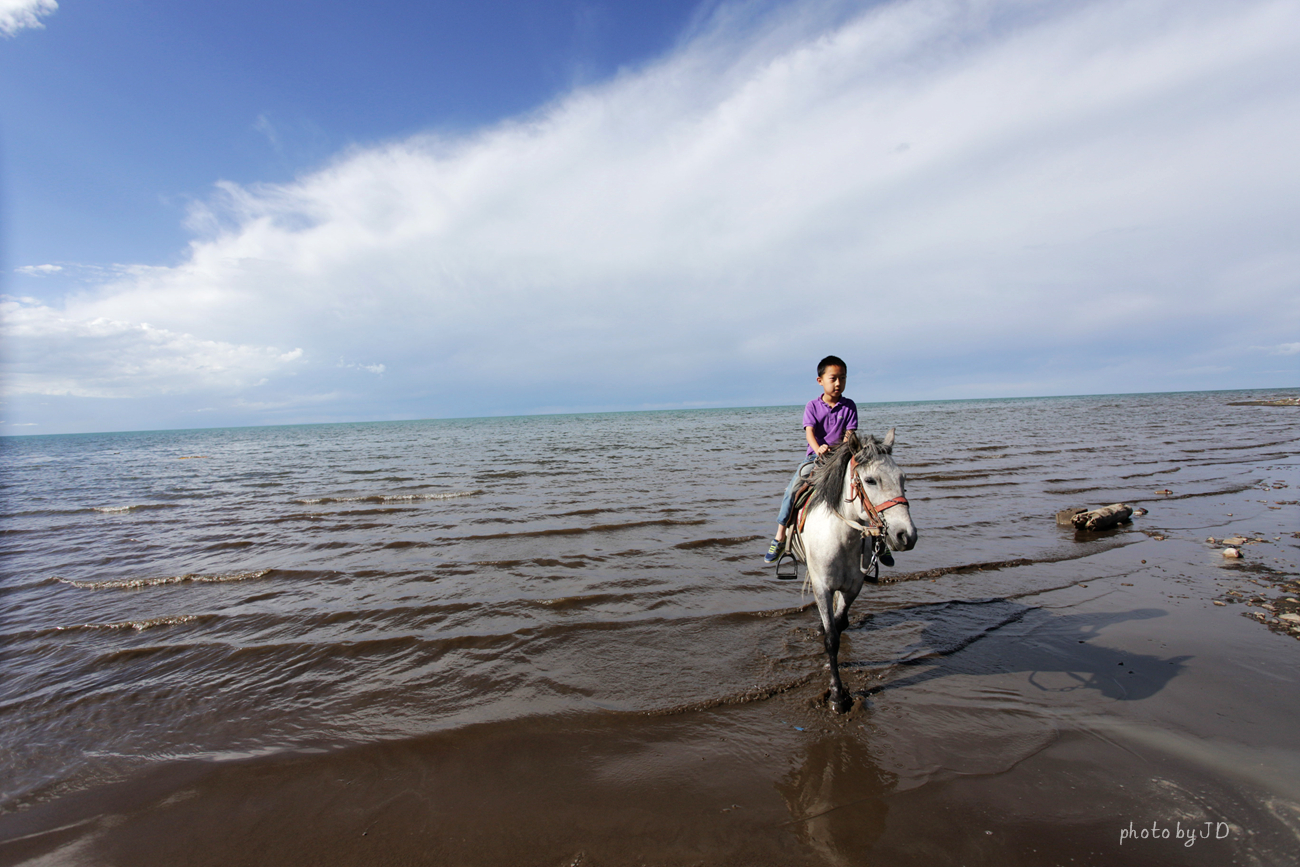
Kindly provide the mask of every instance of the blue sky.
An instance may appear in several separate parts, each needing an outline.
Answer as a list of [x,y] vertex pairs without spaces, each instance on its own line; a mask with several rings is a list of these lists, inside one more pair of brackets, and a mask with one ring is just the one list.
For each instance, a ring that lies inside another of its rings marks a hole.
[[3,400],[1,434],[803,402],[815,392],[813,365],[829,351],[850,361],[849,394],[859,401],[1300,386],[1300,10],[1293,2],[948,0],[757,2],[169,3],[0,0]]
[[187,202],[209,197],[214,181],[285,183],[347,148],[433,130],[456,135],[531,110],[587,81],[599,80],[669,50],[697,11],[694,2],[610,3],[437,2],[360,4],[328,1],[248,3],[72,2],[38,20],[46,26],[0,41],[5,149],[9,260],[177,262],[190,236],[183,224]]

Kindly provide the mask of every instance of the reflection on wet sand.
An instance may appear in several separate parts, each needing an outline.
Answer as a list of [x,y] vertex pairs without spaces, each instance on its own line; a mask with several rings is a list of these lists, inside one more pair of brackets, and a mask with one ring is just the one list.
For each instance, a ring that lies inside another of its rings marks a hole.
[[896,783],[896,778],[876,767],[867,748],[857,738],[836,734],[815,739],[801,750],[801,763],[775,783],[790,812],[789,826],[799,840],[827,865],[854,865],[863,863],[863,859],[885,832],[888,807],[886,796]]

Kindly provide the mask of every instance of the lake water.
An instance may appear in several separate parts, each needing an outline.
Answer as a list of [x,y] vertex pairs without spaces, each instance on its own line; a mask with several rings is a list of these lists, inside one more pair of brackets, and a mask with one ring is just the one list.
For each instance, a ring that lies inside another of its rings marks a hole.
[[[814,611],[797,583],[777,581],[762,561],[783,487],[803,449],[799,407],[429,421],[12,438],[0,442],[4,487],[0,590],[0,864],[427,863],[431,864],[1292,863],[1300,841],[1299,644],[1273,610],[1239,604],[1250,596],[1284,600],[1297,578],[1300,409],[1230,405],[1240,394],[1182,394],[861,405],[861,431],[881,435],[893,425],[920,541],[856,602],[841,657],[856,709],[838,718],[819,703],[825,680]],[[1053,523],[1057,509],[1120,501],[1151,510],[1119,530],[1082,537]],[[1243,561],[1227,562],[1205,537],[1250,535]],[[1191,846],[1176,834],[1209,827]]]

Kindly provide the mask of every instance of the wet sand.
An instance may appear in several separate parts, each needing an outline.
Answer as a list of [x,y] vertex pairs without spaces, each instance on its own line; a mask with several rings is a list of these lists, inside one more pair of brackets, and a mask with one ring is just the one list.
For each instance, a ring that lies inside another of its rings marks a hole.
[[[544,715],[356,746],[163,765],[140,777],[78,792],[0,817],[0,864],[190,865],[432,864],[480,865],[789,864],[1010,865],[1293,864],[1300,839],[1300,756],[1294,721],[1300,716],[1300,643],[1273,617],[1274,630],[1253,619],[1239,597],[1268,595],[1298,573],[1294,507],[1269,508],[1286,493],[1251,489],[1220,497],[1151,503],[1151,513],[1114,535],[1138,540],[1088,557],[902,578],[867,590],[873,605],[855,609],[842,657],[856,708],[841,718],[825,710],[814,613],[806,608],[749,618],[718,629],[717,642],[758,641],[753,690],[742,682],[715,701],[642,712],[611,710]],[[1233,563],[1203,540],[1235,532],[1266,538]],[[610,652],[636,654],[635,638]],[[684,670],[680,678],[709,677],[712,672]]]

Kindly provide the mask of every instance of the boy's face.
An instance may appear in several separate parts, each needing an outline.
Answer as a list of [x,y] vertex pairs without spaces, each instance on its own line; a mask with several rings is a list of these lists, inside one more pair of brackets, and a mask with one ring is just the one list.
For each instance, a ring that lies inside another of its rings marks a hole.
[[846,372],[844,367],[837,365],[828,365],[816,380],[823,388],[826,400],[837,403],[844,390],[846,381]]

